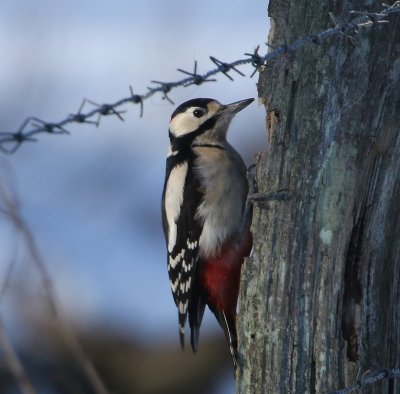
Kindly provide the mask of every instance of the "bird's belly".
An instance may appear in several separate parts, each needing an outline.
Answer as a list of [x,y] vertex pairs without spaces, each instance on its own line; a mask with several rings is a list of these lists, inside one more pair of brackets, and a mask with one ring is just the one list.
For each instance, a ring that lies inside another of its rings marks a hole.
[[214,255],[220,250],[222,245],[228,240],[238,235],[238,231],[241,229],[243,217],[242,218],[244,202],[242,197],[243,193],[235,187],[230,188],[229,190],[219,191],[217,185],[214,189],[210,185],[208,189],[214,192],[207,193],[197,211],[197,216],[203,224],[202,230],[199,241],[199,251],[201,256],[207,256]]

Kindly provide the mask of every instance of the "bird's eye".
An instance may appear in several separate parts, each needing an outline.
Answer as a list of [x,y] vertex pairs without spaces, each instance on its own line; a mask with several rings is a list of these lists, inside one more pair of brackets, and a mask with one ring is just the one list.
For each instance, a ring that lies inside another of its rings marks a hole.
[[197,109],[193,111],[193,115],[198,118],[202,117],[204,114],[204,110],[198,109]]

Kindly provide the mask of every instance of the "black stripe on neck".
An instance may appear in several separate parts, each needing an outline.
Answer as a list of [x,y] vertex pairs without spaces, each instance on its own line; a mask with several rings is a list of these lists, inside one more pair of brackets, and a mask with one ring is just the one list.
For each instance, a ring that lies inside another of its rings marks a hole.
[[189,149],[193,142],[195,138],[199,136],[208,130],[211,130],[215,126],[217,118],[213,117],[206,121],[196,130],[187,134],[181,136],[176,138],[169,130],[169,135],[172,151],[183,151]]
[[211,144],[205,143],[203,144],[196,144],[192,145],[192,149],[193,148],[201,147],[214,148],[222,150],[226,150],[225,149],[223,146],[216,144]]

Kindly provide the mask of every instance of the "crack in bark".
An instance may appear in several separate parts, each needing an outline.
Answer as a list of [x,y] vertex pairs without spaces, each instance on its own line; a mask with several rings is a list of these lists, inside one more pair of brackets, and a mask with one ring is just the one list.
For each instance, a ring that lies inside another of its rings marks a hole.
[[310,376],[310,394],[316,394],[316,363],[315,356],[313,353],[312,358]]
[[359,275],[360,271],[360,262],[363,244],[365,219],[365,209],[362,209],[360,216],[353,228],[347,250],[345,262],[344,287],[341,328],[343,337],[347,343],[347,357],[349,361],[356,362],[358,358],[358,334],[360,321],[359,320],[359,313],[362,296],[362,288]]

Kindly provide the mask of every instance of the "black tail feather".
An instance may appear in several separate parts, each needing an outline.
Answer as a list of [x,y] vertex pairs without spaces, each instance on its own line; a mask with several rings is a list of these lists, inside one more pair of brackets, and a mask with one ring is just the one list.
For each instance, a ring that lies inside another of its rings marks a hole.
[[192,299],[189,305],[189,323],[191,330],[191,344],[193,352],[196,353],[198,344],[200,327],[203,317],[205,309],[206,304],[200,294],[196,298]]
[[219,322],[223,329],[227,340],[229,345],[229,349],[232,357],[233,364],[236,371],[237,365],[237,337],[235,316],[227,316],[223,310],[218,312],[221,316]]
[[181,313],[178,314],[179,326],[179,333],[180,343],[182,350],[184,349],[185,345],[185,331],[186,317],[186,313],[183,314]]
[[236,319],[236,315],[227,314],[222,310],[212,310],[224,332],[228,344],[232,359],[235,370],[236,370],[238,361],[237,342]]

